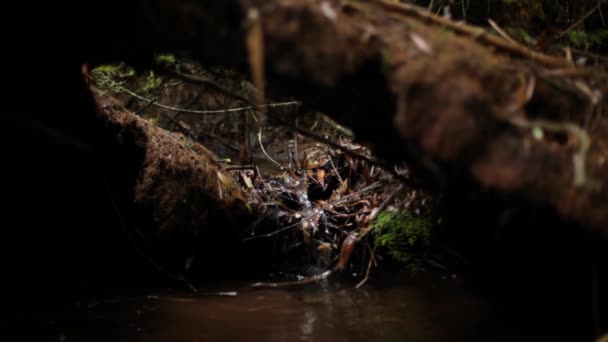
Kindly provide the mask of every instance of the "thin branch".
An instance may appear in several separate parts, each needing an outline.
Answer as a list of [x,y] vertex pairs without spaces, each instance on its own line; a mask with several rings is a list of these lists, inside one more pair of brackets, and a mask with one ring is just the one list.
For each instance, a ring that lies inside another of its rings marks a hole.
[[272,158],[266,151],[263,145],[262,138],[262,127],[260,127],[258,133],[258,139],[260,147],[263,153],[267,158],[269,160],[281,168],[282,170],[287,168]]
[[510,37],[507,33],[498,26],[498,24],[491,19],[488,19],[489,24],[491,25],[493,29],[497,31],[497,33],[503,37],[506,40],[512,44],[517,44],[517,42]]
[[373,265],[375,263],[374,256],[377,246],[378,245],[374,245],[374,248],[369,252],[371,253],[370,258],[366,272],[365,277],[354,287],[357,289],[364,285],[367,281],[368,281],[370,272]]
[[249,105],[253,105],[252,102],[245,97],[232,91],[224,86],[213,81],[208,79],[193,75],[172,71],[174,72],[170,72],[170,75],[196,85],[208,87],[230,97]]
[[248,237],[243,239],[243,241],[249,241],[254,239],[271,237],[282,232],[296,227],[302,224],[302,222],[306,221],[321,213],[321,211],[317,209],[315,209],[312,214],[306,216],[301,218],[301,220],[297,222],[269,233]]
[[140,114],[152,105],[158,100],[157,97],[153,97],[150,101],[141,108],[134,113],[134,115],[140,116],[138,115]]
[[330,163],[332,167],[332,168],[336,174],[337,177],[341,185],[344,181],[341,176],[334,163],[328,150],[328,158]]
[[[154,102],[154,101],[141,96],[130,90],[124,87],[120,87],[121,90],[130,95],[140,100],[148,102],[152,102],[152,105],[167,110],[184,113],[201,114],[220,114],[234,112],[239,112],[254,109],[256,109],[256,106],[246,106],[242,107],[232,108],[217,110],[192,110],[173,107]],[[286,102],[283,102],[266,104],[258,107],[271,108],[287,106],[296,106],[300,104],[299,102],[295,101],[290,101]]]
[[555,39],[559,39],[561,38],[583,22],[597,10],[598,8],[599,7],[595,6],[584,15],[577,21],[569,27],[553,38]]
[[[190,101],[184,106],[183,105],[183,109],[187,109],[191,108],[194,104],[196,104],[203,92],[203,90],[201,89],[199,89],[194,97],[192,97]],[[180,116],[183,112],[175,112],[173,116],[174,120],[178,120]]]

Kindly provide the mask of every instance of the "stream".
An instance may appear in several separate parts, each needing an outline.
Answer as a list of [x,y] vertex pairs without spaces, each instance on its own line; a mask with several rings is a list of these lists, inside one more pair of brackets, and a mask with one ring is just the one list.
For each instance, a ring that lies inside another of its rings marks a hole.
[[52,313],[45,328],[53,332],[57,341],[295,341],[499,341],[527,340],[530,335],[518,333],[488,301],[479,295],[467,290],[463,278],[453,274],[424,274],[414,276],[395,274],[372,280],[357,290],[352,282],[334,278],[315,284],[291,288],[250,290],[245,282],[217,284],[201,290],[197,295],[167,291],[153,291],[137,297],[119,296],[76,302],[59,312]]

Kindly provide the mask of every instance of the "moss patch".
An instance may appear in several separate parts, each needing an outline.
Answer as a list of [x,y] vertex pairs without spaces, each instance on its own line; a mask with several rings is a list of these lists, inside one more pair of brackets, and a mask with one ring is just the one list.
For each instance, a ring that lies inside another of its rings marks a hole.
[[381,212],[376,219],[374,223],[374,228],[377,234],[376,244],[395,260],[399,262],[407,265],[410,270],[416,270],[421,264],[420,256],[429,248],[431,241],[431,230],[432,226],[431,222],[427,217],[415,215],[409,212]]

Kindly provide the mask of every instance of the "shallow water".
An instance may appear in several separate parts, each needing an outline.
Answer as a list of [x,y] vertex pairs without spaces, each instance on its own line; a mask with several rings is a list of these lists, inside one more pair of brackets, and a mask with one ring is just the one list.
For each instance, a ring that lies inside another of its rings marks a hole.
[[505,334],[500,317],[482,298],[466,291],[459,276],[451,275],[426,275],[414,277],[399,276],[381,281],[372,281],[359,289],[335,279],[297,288],[252,290],[245,284],[218,284],[195,295],[167,292],[153,292],[134,297],[117,297],[77,302],[48,321],[58,341],[298,341],[480,341],[513,340]]

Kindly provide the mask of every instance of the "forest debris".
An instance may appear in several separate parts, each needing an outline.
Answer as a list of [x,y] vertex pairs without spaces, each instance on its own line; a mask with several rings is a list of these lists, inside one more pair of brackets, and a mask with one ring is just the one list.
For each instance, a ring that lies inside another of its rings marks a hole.
[[[331,254],[335,257],[344,253],[337,247],[344,244],[345,236],[355,236],[357,241],[365,237],[367,242],[359,244],[361,248],[374,243],[374,237],[366,237],[377,214],[387,206],[403,188],[399,181],[383,171],[374,172],[374,168],[365,161],[352,156],[341,149],[335,150],[321,144],[310,144],[310,138],[304,138],[301,143],[301,147],[308,146],[304,151],[305,158],[299,163],[299,167],[289,167],[278,162],[276,157],[270,155],[271,151],[265,151],[266,157],[273,163],[278,163],[276,172],[251,179],[253,186],[249,185],[241,174],[243,170],[233,170],[234,178],[249,195],[249,205],[265,205],[264,215],[275,220],[276,224],[256,227],[254,235],[246,240],[269,238],[281,241],[283,245],[293,246],[314,244],[316,257],[326,260],[331,260]],[[363,155],[368,155],[369,151],[364,147],[348,141],[340,141],[341,145],[349,150],[354,150]],[[401,201],[410,205],[411,201]],[[392,191],[384,190],[393,187]],[[386,191],[392,194],[386,196]],[[340,267],[345,266],[346,260]]]

